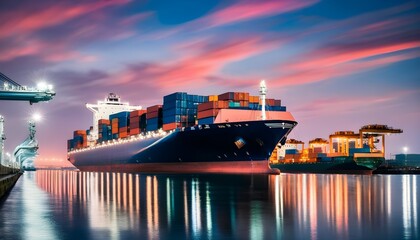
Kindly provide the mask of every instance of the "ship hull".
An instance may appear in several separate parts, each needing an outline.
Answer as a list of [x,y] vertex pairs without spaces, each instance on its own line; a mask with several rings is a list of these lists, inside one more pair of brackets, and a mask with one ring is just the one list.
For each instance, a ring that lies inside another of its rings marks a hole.
[[143,172],[184,173],[277,173],[279,171],[271,169],[268,163],[269,156],[279,141],[284,141],[297,122],[291,121],[273,120],[259,121],[213,124],[188,128],[181,131],[175,131],[165,136],[148,138],[117,143],[107,146],[75,152],[68,153],[69,161],[79,169],[83,171]]
[[278,169],[282,172],[287,173],[316,173],[339,174],[370,174],[382,163],[381,159],[372,158],[367,165],[367,159],[364,159],[363,165],[358,163],[350,158],[344,161],[319,162],[311,163],[285,163],[271,164],[271,167]]

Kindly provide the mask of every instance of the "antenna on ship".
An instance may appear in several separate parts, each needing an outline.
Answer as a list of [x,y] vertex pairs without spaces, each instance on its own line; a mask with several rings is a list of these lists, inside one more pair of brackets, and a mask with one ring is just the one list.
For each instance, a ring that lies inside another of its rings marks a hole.
[[261,118],[262,120],[266,120],[266,111],[265,113],[266,99],[267,87],[265,83],[265,80],[261,80],[260,85],[260,91],[259,89],[260,94],[261,106],[262,104]]

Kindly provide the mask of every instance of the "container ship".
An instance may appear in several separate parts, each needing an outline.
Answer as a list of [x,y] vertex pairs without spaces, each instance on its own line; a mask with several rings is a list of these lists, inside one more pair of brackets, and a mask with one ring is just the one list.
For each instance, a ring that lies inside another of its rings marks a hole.
[[330,135],[329,141],[321,138],[317,138],[309,141],[309,147],[305,149],[302,141],[292,139],[288,139],[285,145],[278,150],[278,158],[271,159],[271,167],[279,169],[281,172],[296,173],[318,173],[371,174],[385,161],[385,136],[397,133],[402,133],[402,130],[389,127],[386,125],[372,124],[361,127],[358,133],[351,131],[339,131]]
[[85,106],[93,112],[93,126],[87,130],[74,130],[73,138],[68,141],[68,160],[81,171],[145,172],[174,173],[279,173],[278,169],[271,169],[269,159],[273,151],[279,142],[284,144],[288,135],[297,124],[291,113],[286,111],[286,107],[281,105],[281,101],[276,99],[266,99],[266,86],[263,80],[260,84],[260,96],[251,96],[247,93],[239,92],[229,92],[218,95],[204,96],[188,94],[184,92],[177,92],[163,97],[163,105],[151,106],[144,110],[140,107],[121,102],[120,97],[111,93],[104,101],[100,101],[96,104],[89,104]]

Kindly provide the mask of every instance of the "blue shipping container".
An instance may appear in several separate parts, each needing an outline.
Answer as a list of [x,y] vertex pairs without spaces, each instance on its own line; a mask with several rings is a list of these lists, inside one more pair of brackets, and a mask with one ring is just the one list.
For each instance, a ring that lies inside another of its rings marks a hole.
[[153,131],[158,130],[158,125],[156,124],[147,124],[146,129],[146,131]]
[[287,154],[298,154],[298,150],[296,149],[286,149],[285,152]]
[[207,124],[212,124],[214,123],[214,119],[216,118],[212,117],[209,117],[207,118],[203,118],[198,120],[198,124],[200,125]]

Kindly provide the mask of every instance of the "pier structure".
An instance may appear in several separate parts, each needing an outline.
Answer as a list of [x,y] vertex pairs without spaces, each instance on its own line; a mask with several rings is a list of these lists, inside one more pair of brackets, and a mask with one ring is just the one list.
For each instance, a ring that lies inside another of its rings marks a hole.
[[[0,72],[0,100],[22,101],[26,101],[31,104],[51,100],[56,94],[53,90],[52,85],[48,85],[42,82],[37,85],[37,87],[31,87],[23,86],[8,77]],[[4,131],[4,117],[0,115],[0,186],[0,199],[4,197],[11,189],[19,178],[22,173],[19,166],[15,163],[11,163],[9,159],[6,167],[5,165],[4,142],[6,138]]]

